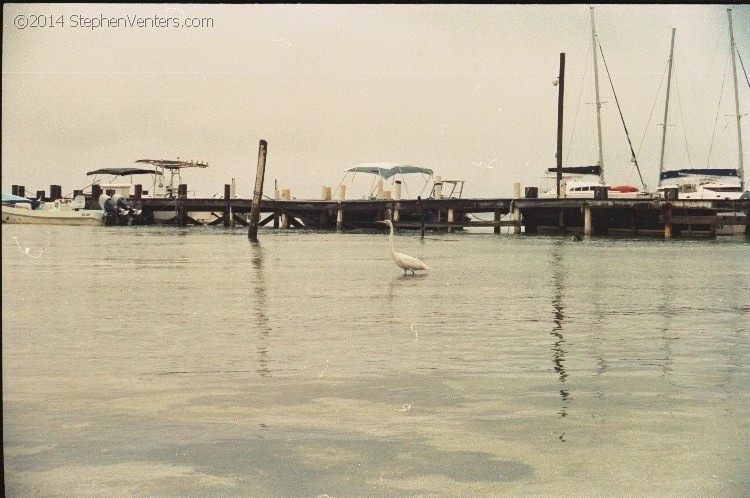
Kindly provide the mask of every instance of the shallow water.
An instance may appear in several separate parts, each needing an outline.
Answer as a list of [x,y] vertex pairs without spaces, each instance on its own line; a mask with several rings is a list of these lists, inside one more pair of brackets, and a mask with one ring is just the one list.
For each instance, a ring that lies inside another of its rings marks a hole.
[[385,233],[330,233],[260,230],[260,244],[249,243],[244,229],[151,227],[35,227],[2,225],[3,423],[7,496],[645,496],[747,496],[750,492],[750,241],[743,236],[713,239],[595,238],[574,242],[563,236],[518,236],[481,233],[398,235],[396,249],[423,259],[432,269],[426,274],[405,277],[389,258]]

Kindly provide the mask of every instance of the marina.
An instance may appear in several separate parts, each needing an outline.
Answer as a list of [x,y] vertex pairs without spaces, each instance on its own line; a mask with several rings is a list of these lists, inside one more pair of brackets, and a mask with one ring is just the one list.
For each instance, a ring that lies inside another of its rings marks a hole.
[[750,497],[750,180],[746,173],[748,88],[750,5],[508,4],[17,4],[4,5],[2,187],[2,309],[3,495],[14,498],[125,497],[189,498],[686,497]]
[[[648,234],[661,234],[666,237],[682,235],[711,235],[749,232],[750,197],[733,199],[678,199],[676,187],[666,192],[674,199],[644,198],[609,198],[607,189],[596,191],[597,198],[539,198],[537,187],[525,188],[524,197],[487,199],[457,198],[395,199],[261,199],[259,226],[281,229],[351,230],[377,228],[377,222],[390,219],[398,229],[454,231],[469,228],[490,228],[497,234],[505,227],[515,233],[534,234],[540,230],[579,233],[586,235],[606,235],[611,233]],[[114,224],[153,224],[154,212],[173,213],[161,223],[181,226],[195,225],[228,226],[249,224],[248,216],[252,209],[252,200],[231,197],[231,184],[225,185],[225,198],[191,198],[186,195],[187,185],[181,184],[175,198],[149,198],[133,196],[128,199],[140,214],[133,218],[127,216]],[[188,213],[202,213],[201,222]],[[89,194],[87,205],[94,202]],[[14,192],[23,191],[14,185]],[[53,186],[52,191],[59,191],[59,187]]]

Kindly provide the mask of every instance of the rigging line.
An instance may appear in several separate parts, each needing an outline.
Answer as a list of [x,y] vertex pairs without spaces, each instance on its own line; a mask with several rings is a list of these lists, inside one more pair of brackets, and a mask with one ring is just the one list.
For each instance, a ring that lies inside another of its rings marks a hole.
[[598,43],[600,52],[601,54],[612,90],[621,120],[631,152],[632,160],[638,172],[641,183],[645,191],[646,185],[643,179],[632,144],[621,109],[614,87],[610,72],[609,72],[605,57],[604,58],[603,50],[600,43]]
[[750,79],[748,79],[748,75],[744,65],[744,63],[740,54],[739,50],[735,48],[735,50],[740,61],[743,72],[746,78],[747,84],[748,82],[748,86],[750,89]]
[[675,90],[677,97],[679,107],[680,111],[680,116],[682,120],[683,136],[684,136],[686,152],[687,154],[688,164],[692,169],[692,163],[691,159],[686,131],[684,112],[680,96],[678,80],[676,71],[674,76],[675,84]]
[[723,91],[726,80],[726,76],[729,59],[729,56],[727,56],[727,60],[725,66],[725,68],[722,80],[721,90],[719,96],[719,101],[717,106],[717,110],[709,149],[706,165],[709,167],[716,131],[721,105],[723,95]]
[[664,81],[664,79],[667,73],[668,68],[668,64],[665,66],[661,81],[656,93],[656,97],[652,106],[641,141],[638,148],[638,154],[641,150],[646,137],[647,131],[650,125],[651,119],[657,103],[659,94]]

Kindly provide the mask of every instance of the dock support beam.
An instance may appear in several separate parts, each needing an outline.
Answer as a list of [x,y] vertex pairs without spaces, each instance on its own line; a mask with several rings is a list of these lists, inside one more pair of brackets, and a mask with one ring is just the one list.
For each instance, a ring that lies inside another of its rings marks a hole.
[[588,204],[584,204],[584,235],[590,236],[592,232],[592,227],[591,208]]
[[256,178],[253,197],[248,235],[249,240],[253,242],[258,242],[257,234],[260,215],[260,203],[262,198],[262,194],[265,171],[265,167],[267,151],[267,142],[264,140],[260,140],[259,145],[258,161],[256,174]]
[[343,220],[344,216],[343,205],[343,201],[345,201],[345,194],[346,186],[342,184],[339,187],[339,206],[337,210],[336,231],[343,231]]
[[664,227],[664,239],[672,239],[672,224],[671,220],[672,212],[672,205],[668,203],[664,205],[664,220],[665,218]]
[[[522,225],[521,213],[520,209],[517,205],[517,203],[514,203],[514,234],[520,234]],[[520,183],[514,183],[514,199],[520,199],[521,195],[521,187]]]

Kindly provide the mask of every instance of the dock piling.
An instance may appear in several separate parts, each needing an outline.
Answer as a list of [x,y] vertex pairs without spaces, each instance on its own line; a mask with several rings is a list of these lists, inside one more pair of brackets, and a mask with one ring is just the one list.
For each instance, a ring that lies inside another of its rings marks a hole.
[[256,178],[251,209],[250,224],[249,226],[248,237],[252,242],[258,242],[257,236],[260,213],[260,204],[262,197],[263,183],[264,179],[267,150],[267,142],[264,140],[260,140],[259,145],[258,161],[256,174]]

